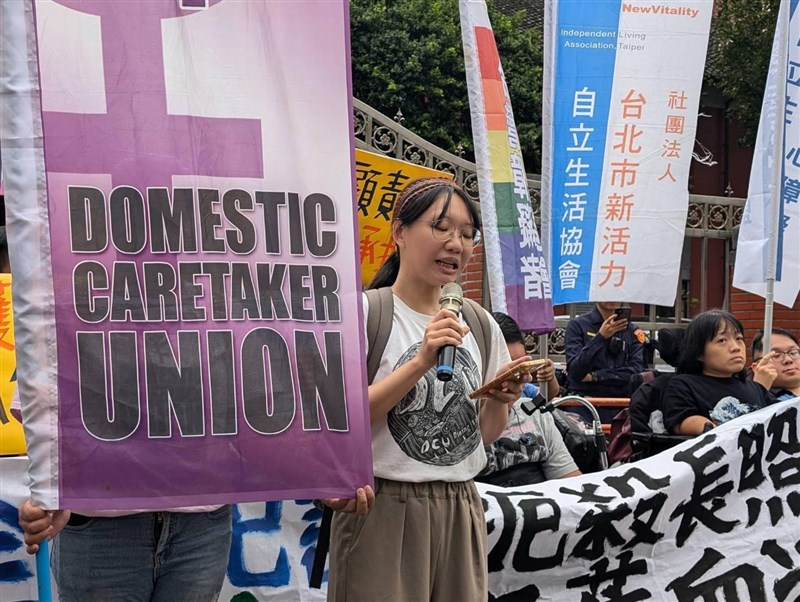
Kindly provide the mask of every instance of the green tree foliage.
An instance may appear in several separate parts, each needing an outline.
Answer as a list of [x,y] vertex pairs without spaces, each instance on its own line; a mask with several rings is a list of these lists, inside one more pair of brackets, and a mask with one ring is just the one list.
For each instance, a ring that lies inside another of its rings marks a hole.
[[777,18],[780,0],[717,0],[718,11],[713,22],[706,77],[709,82],[717,87],[731,100],[728,110],[729,116],[739,121],[745,130],[741,144],[751,145],[755,142]]
[[[350,0],[353,83],[354,96],[385,114],[392,116],[400,109],[405,117],[403,125],[434,144],[453,152],[460,143],[470,161],[474,158],[469,107],[457,0]],[[541,140],[542,47],[541,32],[524,28],[521,23],[521,16],[509,17],[494,10],[490,2],[489,11],[511,98],[527,171],[538,172],[540,168]]]

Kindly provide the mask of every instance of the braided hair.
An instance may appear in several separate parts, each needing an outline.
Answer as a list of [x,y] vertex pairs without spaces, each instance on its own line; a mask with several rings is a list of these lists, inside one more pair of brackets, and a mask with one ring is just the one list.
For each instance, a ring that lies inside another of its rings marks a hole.
[[[458,195],[465,203],[475,228],[480,229],[481,225],[479,212],[475,204],[469,197],[461,185],[449,179],[439,177],[415,179],[407,185],[396,200],[392,216],[392,221],[398,221],[403,226],[410,225],[420,218],[435,201],[444,195],[444,203],[438,220],[445,216],[450,206],[454,194]],[[397,247],[386,259],[374,277],[368,288],[375,289],[393,285],[397,278],[400,266],[400,253]]]

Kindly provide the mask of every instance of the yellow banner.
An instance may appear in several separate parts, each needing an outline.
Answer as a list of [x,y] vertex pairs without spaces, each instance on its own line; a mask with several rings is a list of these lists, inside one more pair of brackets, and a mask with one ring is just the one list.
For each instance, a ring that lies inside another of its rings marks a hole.
[[13,316],[11,292],[11,274],[0,273],[0,455],[9,455],[24,454],[26,449],[22,425],[10,412],[11,402],[16,385],[16,367]]
[[360,259],[364,288],[368,285],[383,262],[393,251],[393,243],[391,237],[391,218],[396,198],[410,181],[423,177],[443,177],[452,179],[453,175],[366,151],[356,149],[357,206],[359,222]]

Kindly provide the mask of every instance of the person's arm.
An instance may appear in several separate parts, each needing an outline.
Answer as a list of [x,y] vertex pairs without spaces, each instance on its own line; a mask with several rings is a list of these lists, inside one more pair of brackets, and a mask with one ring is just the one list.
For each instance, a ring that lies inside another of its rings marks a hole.
[[716,425],[710,418],[700,415],[693,415],[682,420],[678,426],[674,429],[676,434],[682,435],[697,436],[716,426]]
[[46,539],[51,540],[61,531],[68,521],[71,514],[69,510],[48,511],[33,505],[32,500],[26,499],[18,510],[18,518],[20,526],[23,530],[27,553],[34,554],[38,551],[40,543]]
[[[501,435],[506,426],[511,405],[520,397],[524,384],[531,381],[531,374],[526,374],[518,379],[502,381],[499,387],[491,390],[481,398],[480,407],[480,431],[484,447],[491,444]],[[529,356],[524,356],[503,366],[495,372],[495,376],[525,361],[531,360]]]
[[596,371],[597,380],[607,382],[622,382],[627,383],[634,374],[638,374],[644,371],[644,346],[638,339],[635,334],[631,333],[630,352],[623,366],[607,368],[603,368]]
[[459,322],[453,313],[447,310],[440,310],[427,325],[419,351],[412,359],[395,370],[379,381],[369,386],[368,390],[371,424],[386,416],[391,409],[412,389],[428,370],[436,364],[439,350],[444,345],[459,346],[470,329]]
[[605,339],[598,333],[584,344],[584,335],[579,321],[576,317],[568,323],[565,335],[565,354],[567,366],[567,372],[571,381],[577,382],[583,380],[591,371],[595,356],[605,348]]
[[560,387],[560,385],[556,377],[555,365],[553,363],[551,359],[546,359],[544,365],[536,373],[536,380],[539,386],[540,391],[544,388],[543,386],[546,382],[547,396],[548,401],[558,396]]

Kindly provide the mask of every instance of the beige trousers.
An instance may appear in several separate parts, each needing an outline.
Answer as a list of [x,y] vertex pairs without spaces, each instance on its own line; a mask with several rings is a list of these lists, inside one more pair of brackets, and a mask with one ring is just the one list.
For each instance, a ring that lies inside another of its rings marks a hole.
[[328,592],[328,602],[453,602],[484,602],[488,597],[487,548],[487,532],[482,502],[472,481],[451,483],[447,482],[406,483],[376,478],[376,502],[366,517],[336,512],[332,522]]

